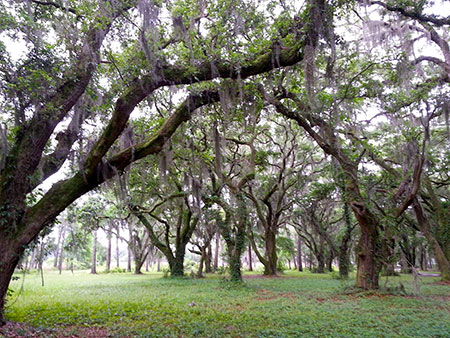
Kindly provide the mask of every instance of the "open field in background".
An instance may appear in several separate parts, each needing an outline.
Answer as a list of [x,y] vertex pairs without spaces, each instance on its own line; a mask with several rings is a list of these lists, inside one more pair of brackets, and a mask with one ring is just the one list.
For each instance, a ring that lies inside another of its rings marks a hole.
[[[420,289],[413,287],[412,276],[389,277],[388,286],[394,287],[403,284],[408,296],[390,295],[383,292],[371,293],[347,294],[345,290],[346,285],[352,286],[354,281],[343,282],[332,278],[330,274],[316,274],[289,271],[280,278],[261,278],[257,276],[248,276],[244,287],[236,287],[222,280],[221,276],[210,276],[204,279],[166,279],[159,273],[136,275],[123,273],[91,275],[86,271],[72,273],[68,272],[59,275],[55,272],[46,272],[44,288],[39,274],[26,274],[22,295],[15,300],[23,278],[13,282],[14,293],[6,313],[8,321],[26,322],[35,329],[30,331],[23,327],[3,329],[3,335],[15,335],[46,337],[245,337],[450,337],[450,284],[438,283],[439,277],[420,277]],[[383,276],[381,283],[386,283]]]

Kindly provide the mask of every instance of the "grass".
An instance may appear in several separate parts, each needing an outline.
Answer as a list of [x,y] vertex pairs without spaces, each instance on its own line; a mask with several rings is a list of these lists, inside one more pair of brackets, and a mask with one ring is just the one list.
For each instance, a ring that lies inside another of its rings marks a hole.
[[[91,275],[86,272],[65,273],[47,272],[45,276],[45,287],[41,286],[40,276],[33,274],[26,275],[23,293],[7,309],[6,316],[9,321],[26,322],[36,328],[69,327],[76,332],[77,328],[88,327],[106,328],[112,337],[369,337],[450,337],[450,285],[435,283],[439,278],[425,277],[421,279],[420,295],[412,296],[390,295],[379,292],[374,293],[346,294],[344,290],[347,283],[351,285],[354,281],[344,282],[333,279],[328,275],[288,272],[281,278],[247,278],[244,286],[236,287],[213,275],[205,279],[166,279],[155,273],[137,276],[130,274],[107,274]],[[408,294],[413,293],[411,276],[389,277],[391,287],[403,283]],[[12,288],[18,290],[23,281],[13,281]]]

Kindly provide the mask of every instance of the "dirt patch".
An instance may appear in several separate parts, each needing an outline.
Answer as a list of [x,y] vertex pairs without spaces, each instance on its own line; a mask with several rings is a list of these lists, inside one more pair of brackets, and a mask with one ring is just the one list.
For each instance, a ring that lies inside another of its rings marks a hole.
[[446,280],[441,280],[443,281],[438,281],[434,283],[438,285],[450,286],[450,281]]
[[440,300],[448,302],[449,305],[450,303],[450,296],[438,295],[432,295],[434,296],[429,296],[429,298],[436,299],[436,300]]
[[292,300],[296,299],[296,297],[294,293],[290,292],[281,292],[275,293],[269,290],[265,289],[261,289],[257,291],[258,296],[256,298],[257,301],[265,301],[283,298],[288,298]]
[[285,278],[285,277],[277,275],[244,275],[243,278],[246,279],[272,279]]
[[63,326],[50,329],[42,329],[31,326],[25,323],[7,322],[5,326],[0,327],[0,337],[17,338],[104,338],[111,337],[107,330],[103,328],[91,327]]

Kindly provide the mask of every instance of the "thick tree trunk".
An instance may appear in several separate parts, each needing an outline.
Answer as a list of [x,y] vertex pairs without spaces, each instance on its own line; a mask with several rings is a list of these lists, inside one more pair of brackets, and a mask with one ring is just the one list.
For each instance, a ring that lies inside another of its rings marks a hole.
[[94,230],[93,233],[93,247],[92,251],[91,270],[91,274],[97,274],[96,266],[97,264],[97,256],[96,258],[97,252],[97,230]]
[[241,282],[242,280],[241,265],[241,255],[242,254],[237,251],[233,253],[229,253],[229,262],[230,276],[230,280],[236,282]]
[[316,272],[319,273],[325,273],[325,258],[323,252],[324,251],[321,251],[317,253],[316,258],[318,263]]
[[379,264],[376,259],[376,255],[379,250],[377,250],[378,234],[376,228],[370,224],[366,226],[361,226],[361,237],[359,243],[357,260],[358,259],[357,275],[356,280],[356,286],[366,290],[376,289],[379,285]]
[[17,246],[15,242],[2,234],[0,234],[0,299],[0,327],[5,323],[4,315],[4,311],[6,300],[6,296],[10,281],[13,274],[22,254],[23,254],[24,250],[23,246]]
[[272,276],[277,274],[277,263],[278,259],[276,251],[276,234],[272,229],[271,227],[268,227],[265,232],[265,244],[267,260],[267,264],[265,264],[264,275],[270,275]]
[[173,277],[183,277],[184,275],[184,253],[183,255],[177,254],[173,259],[169,259],[170,276]]
[[135,268],[134,273],[137,274],[142,274],[142,271],[141,271],[143,264],[144,266],[145,259],[135,259]]
[[303,271],[302,253],[302,244],[300,236],[298,236],[297,243],[297,267],[298,271]]
[[330,272],[333,272],[333,267],[332,265],[334,257],[332,252],[329,252],[329,253],[326,259],[327,270]]

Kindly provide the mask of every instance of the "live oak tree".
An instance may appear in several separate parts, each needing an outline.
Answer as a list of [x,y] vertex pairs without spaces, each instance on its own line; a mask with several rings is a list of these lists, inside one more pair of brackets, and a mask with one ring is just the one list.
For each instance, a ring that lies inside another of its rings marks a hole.
[[289,125],[272,118],[268,117],[268,123],[272,123],[276,127],[272,128],[267,124],[260,127],[265,131],[258,137],[256,164],[257,168],[254,181],[245,191],[246,197],[252,201],[257,217],[257,224],[261,229],[261,237],[264,244],[264,255],[256,245],[253,227],[249,228],[249,237],[253,250],[264,267],[264,275],[276,275],[278,262],[276,240],[280,227],[286,224],[286,219],[292,205],[292,194],[293,188],[297,181],[297,171],[301,166],[297,160],[298,152],[295,140],[297,135]]
[[[110,153],[110,148],[125,128],[133,110],[151,94],[165,86],[185,85],[221,78],[243,79],[276,68],[294,64],[302,59],[304,40],[293,38],[303,35],[300,30],[292,30],[274,45],[272,37],[276,32],[266,29],[273,22],[250,2],[236,1],[219,1],[203,3],[136,1],[71,1],[71,3],[34,1],[1,3],[2,50],[1,65],[2,107],[0,189],[0,212],[2,216],[0,231],[0,322],[4,323],[3,312],[6,292],[13,272],[25,248],[58,214],[79,197],[123,170],[131,163],[151,154],[157,153],[181,123],[189,119],[194,109],[220,98],[211,90],[193,92],[186,97],[166,120],[144,142]],[[75,158],[72,175],[59,181],[41,195],[37,194],[39,185],[56,172],[69,157]],[[23,55],[14,56],[3,38],[8,35],[27,48]],[[85,127],[89,120],[101,124],[103,130],[90,133]],[[161,13],[170,13],[172,20],[160,19]],[[72,157],[76,148],[78,155]]]

